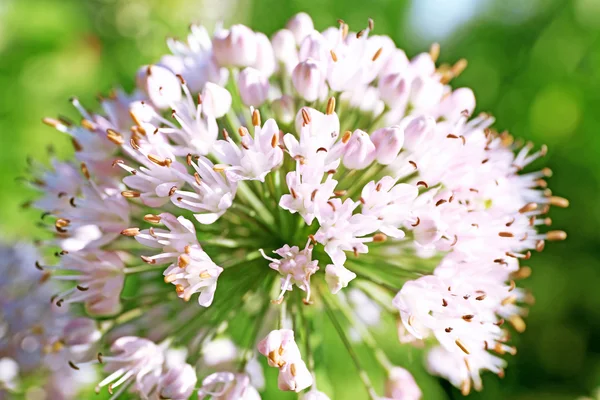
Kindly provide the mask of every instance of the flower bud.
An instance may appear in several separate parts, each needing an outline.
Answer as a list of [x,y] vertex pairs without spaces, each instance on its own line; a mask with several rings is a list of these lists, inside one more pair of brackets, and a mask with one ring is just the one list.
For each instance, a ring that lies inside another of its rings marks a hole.
[[182,97],[180,81],[171,71],[163,67],[157,66],[143,66],[138,71],[136,79],[137,85],[148,97],[153,104],[160,109],[170,108],[172,104],[178,102]]
[[327,265],[325,273],[326,273],[325,279],[332,294],[336,294],[343,288],[347,287],[350,281],[356,278],[356,274],[342,266],[332,264]]
[[276,61],[273,47],[270,41],[267,36],[262,33],[256,33],[257,49],[256,63],[253,66],[266,76],[269,77],[275,72],[276,68]]
[[325,84],[325,78],[318,64],[309,58],[308,60],[299,63],[294,69],[292,73],[292,81],[295,88],[302,98],[310,102],[317,100]]
[[182,364],[170,368],[160,377],[159,386],[159,397],[162,398],[176,400],[185,400],[189,398],[194,390],[197,380],[196,374],[194,368],[188,364]]
[[269,88],[269,83],[267,78],[259,71],[253,68],[249,67],[240,72],[238,79],[238,86],[242,100],[245,105],[257,107],[264,103],[268,96]]
[[257,56],[257,38],[255,33],[249,28],[243,25],[234,25],[228,30],[224,29],[216,33],[213,39],[213,52],[216,60],[220,66],[227,67],[247,67],[255,64]]
[[367,167],[374,161],[376,152],[375,146],[367,133],[358,129],[353,132],[344,150],[343,163],[346,168],[359,170]]
[[96,323],[94,320],[86,318],[75,318],[68,323],[63,329],[63,335],[62,340],[65,345],[70,347],[74,346],[87,345],[93,344],[99,340],[101,336],[100,332],[97,328]]
[[440,102],[444,92],[444,85],[437,80],[429,77],[417,77],[412,82],[410,94],[410,103],[416,108],[423,108],[427,109],[434,106]]
[[275,55],[278,61],[285,62],[291,57],[297,57],[297,45],[294,36],[292,32],[286,29],[281,29],[274,34],[272,38],[272,44]]
[[390,74],[395,74],[404,72],[409,64],[409,61],[404,51],[399,49],[394,49],[387,60],[382,68],[379,72],[379,77],[383,77]]
[[406,369],[399,367],[394,367],[390,369],[388,379],[386,383],[386,397],[391,399],[406,400],[418,400],[422,397],[422,393],[411,374]]
[[378,86],[380,98],[383,100],[388,107],[393,108],[407,104],[409,94],[410,84],[401,73],[387,74],[380,80]]
[[410,63],[412,71],[413,69],[416,75],[425,76],[430,76],[434,74],[436,69],[435,63],[431,57],[430,53],[421,53],[413,58]]
[[298,63],[298,51],[296,42],[293,33],[285,28],[275,33],[271,41],[276,59],[285,66],[286,71],[290,74],[294,68]]
[[298,58],[300,61],[304,61],[310,58],[317,62],[327,65],[332,60],[332,56],[330,52],[330,45],[324,36],[317,31],[313,31],[303,39],[300,45],[298,53]]
[[393,127],[381,128],[375,131],[371,136],[371,140],[375,146],[376,150],[376,155],[375,155],[377,162],[383,165],[390,165],[396,158],[401,149],[404,142],[404,131],[398,126],[391,126]]
[[294,35],[296,43],[301,43],[304,38],[310,33],[314,30],[314,25],[312,20],[310,16],[304,12],[300,12],[290,19],[285,27],[290,30]]
[[295,118],[295,108],[293,99],[291,96],[283,95],[282,97],[277,99],[273,101],[271,106],[276,118],[276,120],[284,124],[288,124],[292,122]]
[[330,398],[324,393],[315,389],[314,388],[312,389],[301,397],[301,400],[330,400]]
[[436,126],[435,120],[432,117],[420,116],[409,121],[407,125],[404,129],[404,147],[410,150],[412,150],[422,142],[424,138],[433,133]]
[[468,88],[458,88],[451,93],[451,94],[441,101],[439,105],[439,117],[443,117],[447,120],[452,121],[456,121],[465,110],[469,115],[474,111],[476,100],[473,91]]
[[212,116],[215,118],[221,118],[228,112],[231,107],[232,101],[232,97],[228,90],[220,86],[210,82],[207,82],[201,96],[202,100],[203,110],[205,114]]

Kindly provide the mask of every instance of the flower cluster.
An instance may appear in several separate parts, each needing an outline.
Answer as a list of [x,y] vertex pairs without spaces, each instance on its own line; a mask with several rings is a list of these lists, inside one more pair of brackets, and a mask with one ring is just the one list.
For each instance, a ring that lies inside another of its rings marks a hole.
[[[45,397],[59,400],[75,399],[80,389],[95,378],[94,370],[88,369],[73,372],[68,363],[86,358],[94,349],[95,344],[101,336],[93,320],[75,317],[62,308],[51,305],[48,300],[56,289],[56,284],[48,279],[49,275],[39,270],[43,266],[36,264],[37,252],[34,246],[26,243],[18,243],[10,245],[2,243],[0,247],[0,273],[3,277],[0,283],[0,370],[0,398],[27,397]],[[70,385],[65,385],[65,381],[70,381]]]
[[[44,268],[52,279],[74,281],[74,286],[52,298],[57,306],[81,302],[89,314],[104,318],[103,344],[110,345],[110,356],[96,356],[110,374],[98,387],[134,391],[144,398],[189,398],[201,376],[198,398],[257,399],[259,386],[245,368],[259,351],[263,365],[279,369],[279,389],[304,393],[305,399],[327,399],[316,387],[313,353],[323,346],[313,322],[327,316],[349,352],[370,398],[381,398],[351,346],[358,341],[370,349],[389,378],[384,396],[395,399],[420,399],[421,392],[409,372],[392,364],[370,332],[383,310],[397,309],[401,343],[432,339],[437,343],[426,356],[430,372],[446,378],[464,392],[481,388],[480,371],[487,370],[503,375],[504,360],[496,355],[516,352],[508,343],[508,322],[517,332],[525,329],[523,305],[531,296],[514,284],[531,272],[519,263],[544,248],[544,242],[565,239],[565,232],[538,230],[552,222],[546,216],[551,206],[567,207],[567,200],[552,195],[546,183],[550,170],[530,170],[529,165],[548,151],[495,131],[490,114],[473,115],[476,100],[470,88],[454,89],[448,84],[466,68],[466,60],[436,66],[439,45],[410,59],[386,36],[374,35],[374,21],[353,33],[344,21],[319,33],[308,15],[300,13],[271,38],[239,24],[210,33],[194,25],[186,41],[169,40],[170,54],[138,70],[134,94],[117,90],[101,100],[102,112],[91,112],[73,98],[72,102],[82,115],[80,123],[47,117],[44,122],[71,136],[76,153],[73,161],[53,161],[51,170],[36,165],[32,185],[43,192],[35,203],[55,234],[43,244],[60,248],[60,263]],[[236,343],[238,364],[211,371],[206,360],[212,342],[229,338]],[[168,347],[186,347],[187,359],[171,366],[165,356]],[[194,297],[200,306],[185,304]]]

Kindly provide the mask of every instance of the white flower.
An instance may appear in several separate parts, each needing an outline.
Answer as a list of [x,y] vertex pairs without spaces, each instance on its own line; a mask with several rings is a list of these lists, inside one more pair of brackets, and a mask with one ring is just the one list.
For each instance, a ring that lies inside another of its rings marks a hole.
[[177,206],[194,212],[194,217],[202,224],[210,224],[216,221],[233,203],[237,188],[237,183],[231,179],[226,178],[220,173],[216,171],[217,167],[211,161],[201,156],[197,158],[196,162],[190,161],[190,164],[196,172],[192,175],[187,175],[184,177],[187,183],[194,191],[189,191],[182,188],[175,188],[171,197],[171,201]]
[[111,346],[111,356],[103,356],[102,359],[105,364],[105,371],[111,374],[97,385],[97,390],[108,385],[110,391],[129,381],[134,381],[134,390],[144,397],[148,395],[160,378],[163,366],[164,358],[162,350],[151,341],[138,337],[124,336],[116,340]]
[[283,160],[283,151],[278,147],[279,133],[279,129],[276,122],[272,119],[268,119],[261,128],[260,126],[254,126],[254,137],[251,136],[245,128],[240,129],[242,149],[230,138],[226,140],[219,140],[215,146],[215,151],[220,161],[226,164],[225,171],[228,179],[234,182],[241,180],[255,180],[264,181],[266,175],[273,169],[280,165]]
[[211,306],[217,286],[217,280],[223,269],[215,264],[205,252],[198,247],[193,246],[188,246],[185,252],[179,256],[179,260],[177,264],[173,264],[164,271],[165,282],[171,283],[176,286],[176,291],[178,296],[186,301],[188,301],[194,293],[199,293],[198,302],[201,306],[206,307]]
[[399,367],[394,367],[390,369],[388,379],[386,383],[386,396],[391,399],[402,400],[418,400],[422,397],[422,393],[410,372],[403,368]]
[[186,363],[182,363],[169,368],[167,371],[162,374],[159,380],[157,389],[156,389],[159,398],[167,398],[175,400],[187,400],[191,396],[197,382],[196,372],[192,366]]
[[265,338],[258,343],[258,348],[259,352],[267,357],[270,366],[279,368],[278,386],[282,390],[299,392],[312,385],[313,379],[304,362],[301,358],[300,352],[294,340],[294,333],[290,330],[283,329],[270,332]]
[[330,264],[326,266],[326,274],[325,278],[331,293],[336,294],[343,288],[347,287],[350,281],[356,278],[356,274],[350,271],[343,266],[339,265]]
[[76,281],[78,286],[57,295],[52,299],[58,306],[76,302],[83,302],[90,314],[103,316],[116,314],[121,309],[120,294],[124,284],[124,264],[117,253],[96,250],[94,251],[87,251],[71,252],[62,256],[60,264],[55,269],[73,272],[73,274],[53,276],[58,280]]
[[203,400],[208,398],[216,400],[260,400],[260,396],[257,390],[250,384],[250,380],[248,376],[244,374],[234,374],[230,372],[218,372],[210,375],[203,380],[202,387],[198,392],[198,400]]
[[306,303],[310,302],[311,289],[310,288],[310,278],[318,269],[318,260],[312,260],[312,247],[309,239],[304,250],[299,250],[298,246],[290,247],[288,244],[273,252],[283,258],[279,260],[269,257],[262,253],[263,257],[272,262],[268,265],[273,269],[277,271],[283,276],[281,286],[281,293],[278,300],[281,300],[285,292],[292,289],[294,284],[307,293],[305,300]]

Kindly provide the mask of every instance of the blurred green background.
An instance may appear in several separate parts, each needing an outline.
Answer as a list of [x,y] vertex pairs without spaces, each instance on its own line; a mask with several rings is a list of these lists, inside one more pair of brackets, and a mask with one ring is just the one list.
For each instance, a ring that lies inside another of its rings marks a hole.
[[[42,161],[48,160],[47,146],[51,145],[63,156],[71,152],[67,138],[40,123],[41,117],[59,115],[75,116],[67,99],[76,94],[87,106],[94,107],[96,94],[106,92],[117,83],[130,90],[137,66],[152,62],[167,51],[164,42],[166,35],[185,36],[189,22],[200,22],[211,27],[221,18],[225,23],[242,22],[269,35],[284,25],[289,17],[300,10],[309,12],[320,30],[341,18],[356,28],[364,25],[368,16],[376,21],[376,33],[388,34],[411,56],[428,49],[431,42],[441,42],[441,62],[453,62],[465,56],[470,65],[454,85],[472,87],[478,99],[478,111],[491,111],[497,118],[496,128],[550,147],[546,162],[555,174],[550,183],[555,194],[570,198],[571,208],[552,212],[555,228],[568,231],[568,241],[553,244],[529,261],[535,273],[523,284],[533,292],[537,301],[529,314],[527,331],[515,339],[520,353],[509,360],[510,365],[503,381],[489,374],[484,379],[485,392],[469,396],[484,399],[572,399],[592,392],[600,382],[600,127],[600,0],[238,0],[0,0],[0,237],[35,237],[38,214],[19,207],[34,194],[15,178],[26,173],[26,156]],[[430,390],[441,398],[461,398],[458,392],[440,380],[443,390]],[[342,380],[355,375],[344,359],[336,376]],[[352,398],[353,379],[337,398]]]

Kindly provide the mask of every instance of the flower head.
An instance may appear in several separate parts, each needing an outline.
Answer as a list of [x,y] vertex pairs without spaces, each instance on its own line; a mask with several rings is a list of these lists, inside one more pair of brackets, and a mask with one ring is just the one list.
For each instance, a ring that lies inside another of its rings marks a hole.
[[[53,298],[56,306],[82,302],[90,315],[103,317],[102,332],[87,322],[75,321],[62,339],[70,347],[99,342],[112,345],[112,355],[95,357],[112,374],[99,385],[122,391],[129,389],[143,398],[188,398],[199,380],[198,399],[257,399],[263,384],[250,367],[260,352],[269,366],[278,369],[278,388],[303,394],[305,399],[327,399],[315,386],[320,377],[315,365],[328,350],[324,330],[333,329],[350,355],[369,398],[419,399],[422,393],[411,374],[390,361],[372,332],[380,329],[385,314],[399,315],[401,344],[435,345],[428,355],[428,369],[466,392],[480,388],[483,370],[503,374],[503,353],[514,354],[504,321],[518,331],[525,329],[525,305],[532,296],[515,285],[531,271],[519,264],[550,241],[566,239],[564,231],[546,229],[550,208],[568,206],[568,201],[547,191],[548,168],[522,174],[522,170],[547,152],[546,148],[519,144],[507,133],[495,132],[490,114],[471,115],[477,102],[470,88],[453,89],[449,83],[467,67],[464,59],[450,65],[437,65],[439,45],[410,59],[386,36],[374,34],[375,24],[371,19],[353,33],[345,22],[318,32],[309,16],[301,12],[271,38],[244,26],[218,27],[213,34],[195,25],[185,41],[169,40],[170,52],[156,64],[139,68],[136,78],[137,89],[131,96],[119,91],[102,101],[102,112],[94,114],[73,99],[82,123],[46,118],[45,123],[72,137],[75,148],[74,161],[53,161],[50,171],[33,162],[31,185],[43,193],[33,205],[41,209],[54,235],[41,244],[58,247],[59,263],[37,263],[47,280],[76,282]],[[374,387],[353,344],[364,343],[389,378],[385,389]],[[172,364],[167,347],[185,347],[184,356]],[[222,353],[217,344],[228,343]]]

